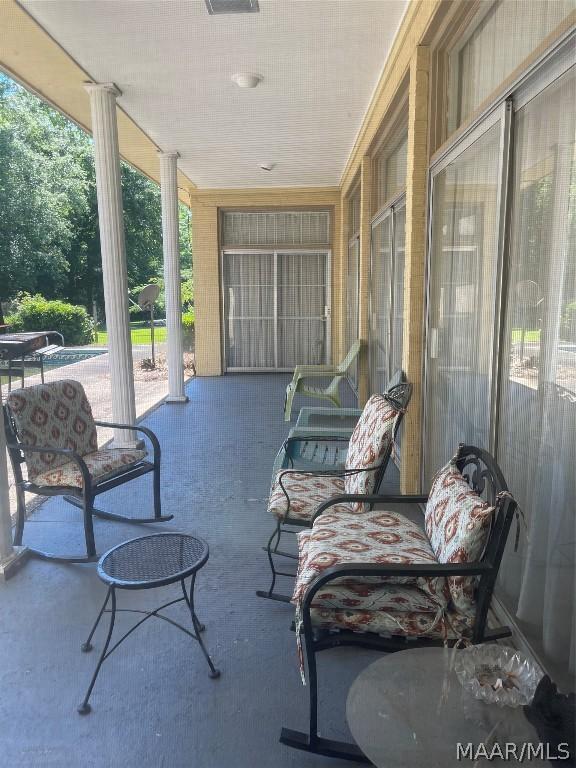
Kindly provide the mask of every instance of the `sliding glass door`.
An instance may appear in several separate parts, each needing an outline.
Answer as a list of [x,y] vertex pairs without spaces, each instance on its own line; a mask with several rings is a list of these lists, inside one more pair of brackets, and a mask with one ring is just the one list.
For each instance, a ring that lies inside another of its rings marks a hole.
[[404,285],[405,203],[403,198],[374,220],[372,227],[371,258],[371,317],[369,335],[370,387],[372,393],[384,391],[390,378],[396,370],[402,368]]
[[222,253],[224,342],[227,370],[291,370],[298,364],[318,364],[328,361],[330,337],[328,320],[330,301],[329,251],[237,251],[227,250]]
[[492,379],[497,291],[500,190],[499,180],[502,173],[502,118],[496,116],[432,169],[432,209],[430,242],[426,371],[424,467],[425,485],[429,487],[433,475],[453,454],[459,442],[469,441],[485,448],[489,448]]
[[[347,347],[346,352],[359,337],[359,256],[360,252],[359,237],[355,236],[349,242],[347,265],[346,315],[346,337]],[[357,391],[358,383],[358,366],[356,360],[349,369],[349,380],[354,390]]]
[[559,684],[569,668],[574,675],[575,628],[576,478],[576,114],[575,110],[576,76],[573,67],[516,110],[513,139],[515,151],[512,190],[507,307],[503,335],[500,416],[498,426],[498,457],[508,482],[525,514],[527,528],[516,551],[512,541],[505,554],[498,592],[534,647],[542,654]]

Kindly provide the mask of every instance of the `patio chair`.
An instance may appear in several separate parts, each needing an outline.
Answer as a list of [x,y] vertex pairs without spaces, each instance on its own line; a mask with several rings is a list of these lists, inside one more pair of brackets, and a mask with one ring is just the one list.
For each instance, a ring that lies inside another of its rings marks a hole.
[[[295,368],[292,380],[286,389],[284,408],[284,420],[290,422],[293,399],[297,393],[302,395],[331,401],[336,407],[340,407],[339,384],[344,378],[360,352],[362,344],[361,340],[356,340],[352,345],[347,355],[338,366],[324,365],[300,365]],[[315,387],[305,383],[308,378],[325,378],[333,376],[327,387]]]
[[[278,556],[295,560],[297,556],[279,549],[282,532],[295,532],[292,527],[310,527],[318,505],[333,497],[345,493],[368,494],[377,492],[383,479],[393,448],[398,429],[411,397],[412,388],[400,371],[401,383],[391,386],[382,394],[375,394],[370,397],[350,437],[320,435],[316,437],[290,436],[284,445],[288,454],[292,441],[313,440],[324,443],[339,442],[349,444],[344,469],[323,470],[285,469],[277,473],[273,479],[267,510],[276,518],[276,525],[265,548],[267,553],[272,574],[271,585],[267,591],[257,590],[257,596],[289,603],[290,597],[274,592],[277,576],[295,576],[276,569],[274,558]],[[363,510],[363,505],[358,503],[355,508],[360,514]]]
[[[64,562],[90,562],[97,559],[92,516],[96,515],[105,519],[138,523],[169,521],[174,515],[161,515],[160,486],[160,446],[154,432],[144,427],[95,421],[83,388],[78,381],[62,380],[20,389],[8,395],[4,409],[7,445],[16,483],[17,505],[17,518],[13,544],[21,546],[26,515],[25,492],[30,492],[43,496],[63,495],[68,502],[82,509],[86,550],[86,556],[61,556],[34,549],[30,550],[39,557]],[[94,508],[94,497],[147,473],[153,473],[154,517],[138,518],[107,512]],[[127,448],[97,448],[97,426],[138,431],[147,436],[153,448],[153,460],[148,462],[146,450]],[[22,464],[27,467],[27,478],[23,477]]]
[[[429,496],[342,495],[326,501],[316,512],[312,529],[299,533],[299,571],[292,600],[296,607],[296,627],[302,675],[304,671],[302,636],[304,640],[310,703],[309,733],[283,729],[280,741],[294,748],[347,759],[369,762],[356,745],[324,739],[318,735],[317,667],[316,654],[335,646],[356,646],[389,652],[424,646],[454,645],[459,642],[477,644],[510,636],[509,627],[487,628],[487,614],[516,504],[494,459],[478,447],[461,445],[454,459],[436,475]],[[398,512],[375,510],[353,515],[353,505],[359,502],[366,504],[425,504],[424,529]]]

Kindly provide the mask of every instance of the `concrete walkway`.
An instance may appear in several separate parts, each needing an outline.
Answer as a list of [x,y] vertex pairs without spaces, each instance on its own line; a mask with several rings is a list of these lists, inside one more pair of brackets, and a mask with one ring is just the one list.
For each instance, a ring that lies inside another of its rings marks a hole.
[[[162,499],[164,512],[176,515],[171,523],[146,527],[94,520],[99,553],[128,538],[156,531],[180,530],[198,534],[210,543],[210,559],[197,579],[197,611],[206,626],[205,641],[222,674],[219,680],[209,679],[204,658],[192,640],[163,622],[147,622],[106,661],[92,697],[93,713],[82,718],[76,711],[97,659],[79,650],[106,593],[93,565],[65,566],[32,559],[9,581],[0,585],[0,764],[12,768],[343,768],[349,764],[292,750],[278,743],[281,727],[306,728],[308,692],[299,677],[294,634],[290,630],[293,607],[256,598],[255,590],[269,585],[267,558],[262,548],[274,524],[265,510],[274,455],[288,432],[282,414],[283,395],[288,377],[281,375],[231,375],[226,377],[193,379],[187,386],[190,402],[181,406],[160,406],[142,421],[159,435],[163,453]],[[364,667],[379,655],[353,648],[328,651],[320,658],[321,734],[346,739],[345,702],[350,684]],[[60,499],[51,499],[32,515],[25,528],[25,541],[56,551],[81,551],[82,529],[78,512]],[[149,475],[100,497],[104,509],[145,514],[151,509],[151,483]],[[121,592],[118,607],[151,608],[176,596],[176,586],[141,592]],[[120,630],[131,625],[132,614],[120,614]],[[94,642],[96,653],[102,648],[104,632],[100,627]],[[182,606],[174,606],[174,617],[186,621]],[[279,586],[289,592],[292,579]]]

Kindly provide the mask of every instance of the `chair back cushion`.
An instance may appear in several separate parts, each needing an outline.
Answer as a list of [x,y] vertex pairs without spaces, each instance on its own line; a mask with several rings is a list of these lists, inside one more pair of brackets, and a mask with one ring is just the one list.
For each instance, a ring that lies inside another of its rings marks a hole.
[[[97,450],[97,432],[90,406],[81,383],[71,380],[62,380],[28,387],[9,393],[6,403],[14,422],[19,440],[22,446],[46,446],[63,449],[71,449],[81,455]],[[38,474],[60,466],[71,460],[65,455],[49,453],[24,452],[29,480],[33,481]]]
[[[433,550],[439,563],[455,563],[476,562],[481,559],[487,544],[495,508],[486,503],[470,486],[453,462],[449,463],[439,471],[433,480],[425,512],[425,528]],[[474,587],[477,577],[449,577],[448,584],[454,606],[463,613],[469,613],[474,599]]]
[[363,410],[350,439],[345,466],[345,470],[366,470],[350,474],[345,476],[345,493],[350,494],[371,494],[374,490],[378,472],[375,468],[380,467],[386,452],[390,449],[393,438],[393,427],[399,412],[390,404],[382,394],[375,394],[370,397]]

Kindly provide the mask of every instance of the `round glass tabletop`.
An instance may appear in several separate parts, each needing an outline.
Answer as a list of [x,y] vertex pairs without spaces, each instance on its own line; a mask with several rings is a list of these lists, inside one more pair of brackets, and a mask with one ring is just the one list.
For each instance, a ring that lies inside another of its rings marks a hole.
[[208,559],[209,550],[206,542],[199,538],[185,534],[175,533],[161,533],[129,540],[111,549],[102,556],[98,564],[98,573],[101,579],[109,584],[124,588],[144,588],[164,585],[184,578],[202,567]]
[[[347,719],[353,737],[366,756],[379,768],[448,768],[476,763],[473,757],[480,756],[479,765],[499,764],[499,751],[512,750],[514,744],[519,755],[523,744],[532,743],[536,749],[539,740],[535,731],[525,717],[521,708],[501,707],[484,703],[465,691],[452,668],[454,654],[461,652],[442,648],[420,648],[388,654],[365,669],[353,683],[347,699]],[[536,757],[529,761],[531,768],[549,765]],[[484,749],[497,758],[489,762],[484,757]],[[510,764],[511,757],[500,762]]]

